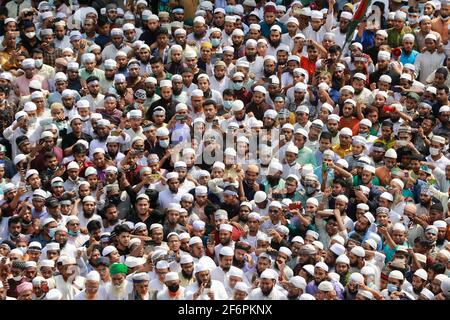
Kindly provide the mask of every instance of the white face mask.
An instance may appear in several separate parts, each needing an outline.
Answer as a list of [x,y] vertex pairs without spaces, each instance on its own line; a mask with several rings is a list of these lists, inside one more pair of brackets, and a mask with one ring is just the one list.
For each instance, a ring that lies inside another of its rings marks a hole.
[[17,276],[13,277],[14,282],[15,281],[19,281],[24,277],[21,275],[19,276]]
[[431,147],[429,149],[431,155],[434,156],[438,155],[440,153],[440,149],[439,148],[435,148]]
[[35,32],[27,32],[29,33],[25,33],[25,36],[30,39],[34,38],[36,34]]

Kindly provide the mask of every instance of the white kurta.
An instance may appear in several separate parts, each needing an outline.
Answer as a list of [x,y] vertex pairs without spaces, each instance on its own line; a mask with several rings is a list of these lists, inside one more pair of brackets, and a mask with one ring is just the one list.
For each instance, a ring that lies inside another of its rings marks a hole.
[[[211,288],[209,289],[204,289],[204,290],[203,294],[199,296],[197,300],[210,300],[210,299],[207,293],[210,290],[214,292],[214,296],[215,300],[227,300],[228,298],[225,288],[223,284],[215,280],[211,280]],[[193,300],[193,295],[198,291],[199,287],[197,282],[188,286],[185,291],[185,299],[188,300]]]

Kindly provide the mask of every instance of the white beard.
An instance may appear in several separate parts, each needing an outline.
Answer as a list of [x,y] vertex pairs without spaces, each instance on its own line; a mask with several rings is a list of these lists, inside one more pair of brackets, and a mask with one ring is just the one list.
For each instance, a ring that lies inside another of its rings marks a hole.
[[117,287],[112,284],[109,292],[109,296],[115,300],[122,300],[126,297],[125,286],[125,282],[124,282],[118,287]]

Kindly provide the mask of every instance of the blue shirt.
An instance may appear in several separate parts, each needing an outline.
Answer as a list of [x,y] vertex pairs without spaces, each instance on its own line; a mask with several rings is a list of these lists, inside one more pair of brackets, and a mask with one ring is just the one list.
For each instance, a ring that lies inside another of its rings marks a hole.
[[276,25],[280,26],[282,35],[283,34],[288,32],[288,31],[285,25],[277,21],[272,25],[270,27],[265,21],[261,21],[259,24],[261,27],[261,33],[264,37],[269,38],[270,30],[270,28],[274,25]]
[[414,64],[416,58],[419,53],[415,50],[411,50],[413,51],[408,55],[406,55],[404,51],[403,49],[400,57],[400,61],[403,65],[408,63],[410,64]]

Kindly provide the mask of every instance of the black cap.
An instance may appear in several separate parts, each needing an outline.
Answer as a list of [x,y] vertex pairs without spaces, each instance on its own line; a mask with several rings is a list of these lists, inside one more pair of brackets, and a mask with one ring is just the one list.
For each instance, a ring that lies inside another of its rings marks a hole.
[[110,265],[110,261],[108,257],[100,257],[96,260],[95,265],[95,266],[99,266],[101,265],[109,267]]
[[49,208],[54,208],[58,206],[59,206],[59,200],[55,197],[50,197],[46,199],[45,206]]

